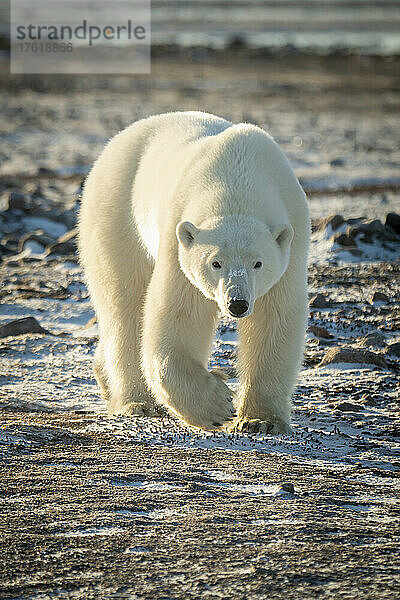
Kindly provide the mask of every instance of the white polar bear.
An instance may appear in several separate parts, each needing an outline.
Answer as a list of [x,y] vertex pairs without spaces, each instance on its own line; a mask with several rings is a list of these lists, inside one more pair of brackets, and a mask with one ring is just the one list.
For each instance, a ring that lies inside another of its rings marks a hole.
[[[307,260],[310,232],[310,219],[305,195],[287,160],[273,139],[261,129],[251,124],[234,124],[216,116],[199,112],[176,112],[154,116],[137,122],[111,139],[96,162],[85,184],[80,215],[80,256],[98,319],[100,338],[95,361],[97,379],[112,414],[153,415],[157,404],[164,405],[187,423],[208,430],[218,429],[228,424],[242,430],[290,433],[291,397],[302,358],[307,314]],[[208,371],[207,366],[217,321],[218,308],[223,313],[239,318],[239,348],[238,369],[240,380],[236,416],[232,403],[232,392],[217,373]]]

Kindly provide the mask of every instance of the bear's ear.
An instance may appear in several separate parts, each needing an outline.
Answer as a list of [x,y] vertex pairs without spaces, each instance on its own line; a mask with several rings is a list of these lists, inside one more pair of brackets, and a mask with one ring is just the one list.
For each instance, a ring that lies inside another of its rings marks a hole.
[[197,235],[199,231],[191,222],[183,221],[177,224],[176,231],[176,235],[179,242],[186,248],[190,248],[193,244],[194,240]]
[[294,234],[294,228],[289,224],[284,225],[280,225],[275,227],[272,231],[272,235],[282,250],[287,249],[291,242],[293,238]]

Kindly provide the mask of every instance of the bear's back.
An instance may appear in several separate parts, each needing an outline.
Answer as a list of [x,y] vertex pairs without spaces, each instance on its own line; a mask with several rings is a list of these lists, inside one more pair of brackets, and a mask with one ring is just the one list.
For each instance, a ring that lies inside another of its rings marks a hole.
[[142,121],[147,130],[147,135],[132,191],[132,210],[136,226],[141,239],[150,255],[155,258],[158,251],[160,230],[165,228],[166,221],[174,222],[180,219],[182,208],[175,196],[175,191],[185,173],[190,172],[190,164],[197,158],[200,143],[207,138],[217,136],[233,124],[215,115],[194,111],[167,113],[151,117]]

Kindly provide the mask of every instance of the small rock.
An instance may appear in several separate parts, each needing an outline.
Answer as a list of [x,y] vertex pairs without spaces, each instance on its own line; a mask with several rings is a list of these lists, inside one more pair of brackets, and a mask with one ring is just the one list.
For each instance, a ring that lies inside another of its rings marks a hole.
[[376,331],[370,333],[365,336],[360,340],[359,345],[363,347],[373,346],[384,347],[386,344],[384,335]]
[[372,220],[368,220],[364,223],[359,226],[362,231],[369,232],[369,233],[374,234],[382,233],[384,229],[384,225],[382,223],[379,219],[374,219]]
[[328,299],[322,294],[321,293],[312,297],[309,302],[310,307],[319,308],[328,308],[332,306],[332,302]]
[[84,327],[84,329],[88,329],[92,327],[97,324],[97,317],[95,314],[93,317],[89,319],[89,320]]
[[308,327],[308,331],[314,334],[317,338],[331,339],[334,337],[327,329],[319,326],[311,325]]
[[355,238],[359,235],[362,242],[373,244],[375,238],[387,237],[387,230],[379,219],[375,219],[373,220],[367,220],[362,223],[349,227],[348,234]]
[[21,335],[29,333],[38,333],[45,334],[49,333],[46,329],[42,328],[38,321],[33,317],[27,317],[11,321],[0,327],[0,338],[10,336],[14,336]]
[[10,238],[3,238],[0,245],[1,249],[3,255],[7,255],[14,254],[18,252],[18,240],[17,240]]
[[332,231],[336,231],[344,222],[344,219],[342,215],[336,214],[335,215],[331,215],[329,216],[321,222],[321,226],[320,227],[321,229],[325,228],[329,226],[331,227]]
[[59,237],[56,242],[55,242],[48,247],[46,251],[46,256],[55,254],[64,255],[75,254],[77,250],[76,240],[78,233],[78,228],[74,228]]
[[[384,226],[380,219],[368,220],[364,219],[363,222],[360,221],[354,224],[350,223],[350,218],[348,221],[349,226],[347,232],[350,235],[354,238],[359,237],[360,241],[371,244],[378,240],[380,241],[399,242],[399,234],[396,230],[396,221],[395,217],[400,217],[394,213],[389,213]],[[393,215],[392,219],[389,215]]]
[[346,233],[342,233],[340,234],[336,234],[333,239],[334,243],[336,243],[342,246],[346,246],[353,247],[355,246],[355,242],[353,236]]
[[376,397],[370,394],[363,394],[360,399],[361,402],[369,406],[373,406],[377,404],[377,400]]
[[355,248],[349,248],[348,250],[353,256],[357,257],[361,257],[363,254],[362,250]]
[[14,209],[25,210],[27,207],[27,199],[25,195],[19,192],[15,191],[11,191],[9,194],[9,200],[8,198],[9,205],[9,209]]
[[322,221],[323,221],[322,219],[318,219],[312,218],[311,221],[311,232],[314,233],[322,228],[321,225]]
[[45,256],[56,255],[63,255],[63,256],[67,255],[74,254],[76,249],[75,245],[70,242],[64,242],[60,243],[56,242],[50,246],[46,249]]
[[41,175],[49,176],[53,176],[55,175],[55,171],[52,169],[44,166],[40,166],[38,170],[38,174]]
[[379,291],[378,291],[374,293],[371,299],[371,303],[378,302],[389,302],[390,300],[390,298],[385,294]]
[[42,230],[38,230],[29,233],[22,237],[20,241],[19,240],[18,252],[22,252],[24,250],[25,246],[28,241],[34,241],[41,245],[45,247],[46,246],[54,242],[54,238],[52,238]]
[[386,350],[386,355],[393,355],[399,357],[400,357],[400,342],[396,342],[389,344]]
[[10,254],[10,252],[8,248],[4,245],[1,242],[0,245],[0,257],[2,257],[4,255]]
[[76,227],[74,228],[62,235],[57,239],[57,242],[61,243],[69,241],[77,238],[78,232],[78,228]]
[[344,402],[340,402],[335,405],[335,409],[344,412],[357,412],[363,410],[362,406],[357,405],[346,401],[342,401]]
[[338,166],[342,166],[346,164],[346,159],[342,157],[338,157],[338,158],[333,159],[330,161],[330,165],[335,167]]
[[27,207],[27,199],[25,195],[17,191],[9,191],[2,195],[0,202],[1,210],[2,211],[17,209],[20,210],[25,210]]
[[386,217],[385,224],[385,226],[390,226],[396,233],[400,235],[400,215],[395,213],[388,213]]
[[362,217],[355,217],[347,219],[346,223],[350,226],[353,226],[363,222],[362,221],[366,219],[366,217],[364,216]]
[[335,251],[333,252],[340,253],[347,252],[356,257],[360,257],[363,255],[363,251],[354,246],[342,246],[333,250]]
[[387,368],[387,363],[382,355],[365,350],[350,348],[344,348],[334,347],[329,349],[318,366],[320,367],[336,363],[348,363],[371,364],[375,365],[381,368]]
[[38,196],[38,195],[42,196],[42,192],[40,188],[40,184],[33,181],[27,181],[23,186],[23,191],[26,195],[31,196]]
[[279,487],[280,490],[286,492],[293,494],[295,493],[295,489],[293,484],[291,483],[282,483]]
[[36,244],[36,242],[28,242],[27,245],[36,245],[32,248],[26,249],[21,253],[16,254],[11,256],[7,256],[4,261],[8,267],[20,267],[22,263],[35,263],[39,262],[43,260],[42,250]]
[[332,216],[329,216],[326,222],[326,228],[329,224],[332,230],[332,231],[336,231],[344,222],[344,219],[342,215],[337,214]]

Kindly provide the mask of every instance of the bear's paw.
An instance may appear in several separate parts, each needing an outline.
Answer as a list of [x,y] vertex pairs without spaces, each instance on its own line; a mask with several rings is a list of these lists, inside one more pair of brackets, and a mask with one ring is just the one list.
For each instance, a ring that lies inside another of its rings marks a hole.
[[231,429],[232,429],[241,433],[258,433],[274,435],[290,435],[293,431],[289,423],[287,423],[280,419],[267,420],[253,419],[244,417],[237,420],[232,424]]
[[220,372],[216,373],[212,371],[206,374],[206,380],[202,387],[201,401],[195,404],[196,411],[193,411],[190,415],[186,414],[180,415],[190,425],[209,431],[221,430],[236,418],[236,411],[233,405],[233,392],[224,382],[225,377]]
[[153,402],[149,403],[139,402],[132,401],[121,406],[113,411],[113,415],[130,416],[143,417],[147,417],[162,416],[166,414],[165,410],[161,407],[159,407]]

